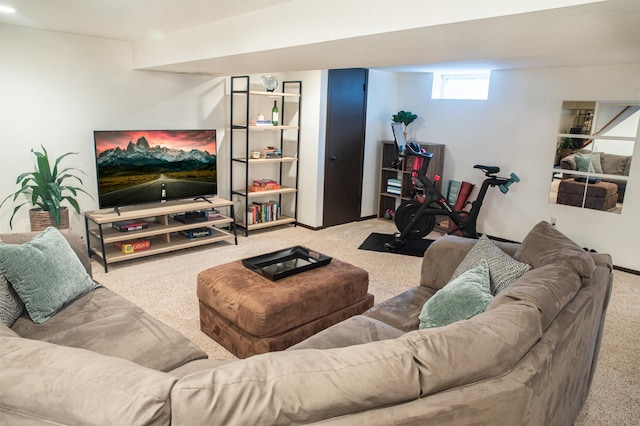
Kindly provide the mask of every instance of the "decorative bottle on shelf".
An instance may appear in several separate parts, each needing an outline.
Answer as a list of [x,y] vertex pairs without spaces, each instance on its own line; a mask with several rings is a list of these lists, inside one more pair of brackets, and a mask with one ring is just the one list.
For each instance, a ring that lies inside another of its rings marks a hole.
[[273,126],[278,126],[279,122],[279,111],[277,105],[277,101],[274,100],[274,105],[272,109],[272,122]]
[[167,199],[167,196],[166,187],[165,183],[162,183],[161,192],[161,198],[160,196],[161,203],[166,203]]

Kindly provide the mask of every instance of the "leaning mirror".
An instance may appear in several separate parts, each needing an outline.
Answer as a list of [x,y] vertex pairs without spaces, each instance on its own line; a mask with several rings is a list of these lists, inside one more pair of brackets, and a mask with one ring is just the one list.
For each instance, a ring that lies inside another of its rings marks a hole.
[[566,101],[562,104],[559,129],[556,145],[553,175],[549,202],[616,213],[621,213],[627,186],[634,147],[639,134],[640,116],[640,102]]

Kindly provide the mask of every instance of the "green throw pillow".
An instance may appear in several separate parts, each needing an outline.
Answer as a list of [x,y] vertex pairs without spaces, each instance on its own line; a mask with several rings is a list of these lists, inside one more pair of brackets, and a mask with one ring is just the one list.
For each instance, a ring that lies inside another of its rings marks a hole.
[[32,320],[37,323],[43,323],[58,311],[65,304],[79,297],[100,286],[91,279],[81,262],[67,241],[56,228],[50,227],[25,244],[12,244],[0,243],[0,271],[11,284],[18,295],[23,302]]
[[516,260],[497,247],[486,235],[482,235],[472,249],[468,253],[460,264],[456,269],[451,279],[455,279],[466,271],[477,266],[481,260],[486,260],[488,264],[491,283],[491,294],[496,295],[525,273],[531,269],[530,265]]
[[601,162],[601,158],[599,153],[595,153],[593,154],[579,154],[575,156],[578,171],[594,173],[603,173]]
[[493,298],[490,291],[489,267],[486,260],[481,260],[477,266],[463,273],[435,293],[424,305],[419,316],[420,324],[419,329],[439,327],[461,320],[468,319],[484,311]]
[[577,165],[578,171],[585,172],[589,172],[593,173],[595,171],[591,162],[591,160],[590,156],[586,155],[576,155],[575,159]]

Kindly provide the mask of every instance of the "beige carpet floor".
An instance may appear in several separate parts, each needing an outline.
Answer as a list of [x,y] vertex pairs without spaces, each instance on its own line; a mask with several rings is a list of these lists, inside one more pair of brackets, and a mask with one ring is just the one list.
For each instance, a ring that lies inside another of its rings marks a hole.
[[[200,271],[221,264],[297,245],[307,246],[328,255],[359,266],[370,272],[369,291],[375,296],[377,303],[418,284],[422,258],[386,253],[358,250],[359,246],[371,232],[391,233],[395,230],[392,223],[373,219],[315,231],[293,226],[251,233],[248,238],[239,234],[239,245],[223,243],[110,265],[109,272],[105,274],[101,264],[93,262],[94,277],[102,284],[137,304],[151,314],[182,333],[208,353],[211,358],[233,360],[234,356],[200,331],[195,278]],[[590,395],[575,425],[640,425],[640,277],[615,270],[613,293],[608,312],[600,358]],[[434,233],[431,237],[436,238],[440,235]]]

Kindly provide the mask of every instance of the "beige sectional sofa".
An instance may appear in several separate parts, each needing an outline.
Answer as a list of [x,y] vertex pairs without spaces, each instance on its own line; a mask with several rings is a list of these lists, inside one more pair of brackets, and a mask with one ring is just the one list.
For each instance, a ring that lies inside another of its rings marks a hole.
[[[23,315],[12,328],[0,326],[0,424],[141,424],[210,425],[339,424],[484,424],[569,425],[574,422],[587,395],[596,364],[612,279],[612,264],[609,255],[588,253],[543,221],[528,234],[522,244],[495,243],[509,255],[533,267],[492,299],[484,313],[438,328],[418,329],[420,313],[425,302],[446,284],[477,241],[451,236],[440,238],[425,253],[419,286],[377,305],[363,315],[352,317],[286,350],[227,362],[202,358],[201,351],[108,290],[101,287],[70,304],[48,321],[70,321],[66,311],[74,312],[74,326],[50,325],[42,332]],[[75,330],[95,320],[111,309],[136,319],[138,333],[156,335],[157,342],[146,336],[143,345],[125,331],[115,332],[117,328],[126,328],[123,322],[86,332]],[[163,361],[159,364],[154,359],[156,352]],[[175,350],[179,359],[168,359]],[[80,257],[86,256],[75,242]],[[110,344],[96,344],[101,339]]]
[[[611,154],[600,152],[591,153],[591,150],[581,150],[581,151],[562,158],[560,162],[560,169],[577,171],[601,173],[607,175],[629,176],[631,161],[631,156]],[[612,178],[610,176],[603,179],[604,182],[613,183],[617,185],[617,202],[623,202],[626,189],[627,180]],[[596,165],[593,170],[581,169],[575,156],[583,156],[591,159],[592,164]],[[569,175],[565,174],[565,179],[576,177],[575,175]],[[598,177],[596,174],[591,177]]]

